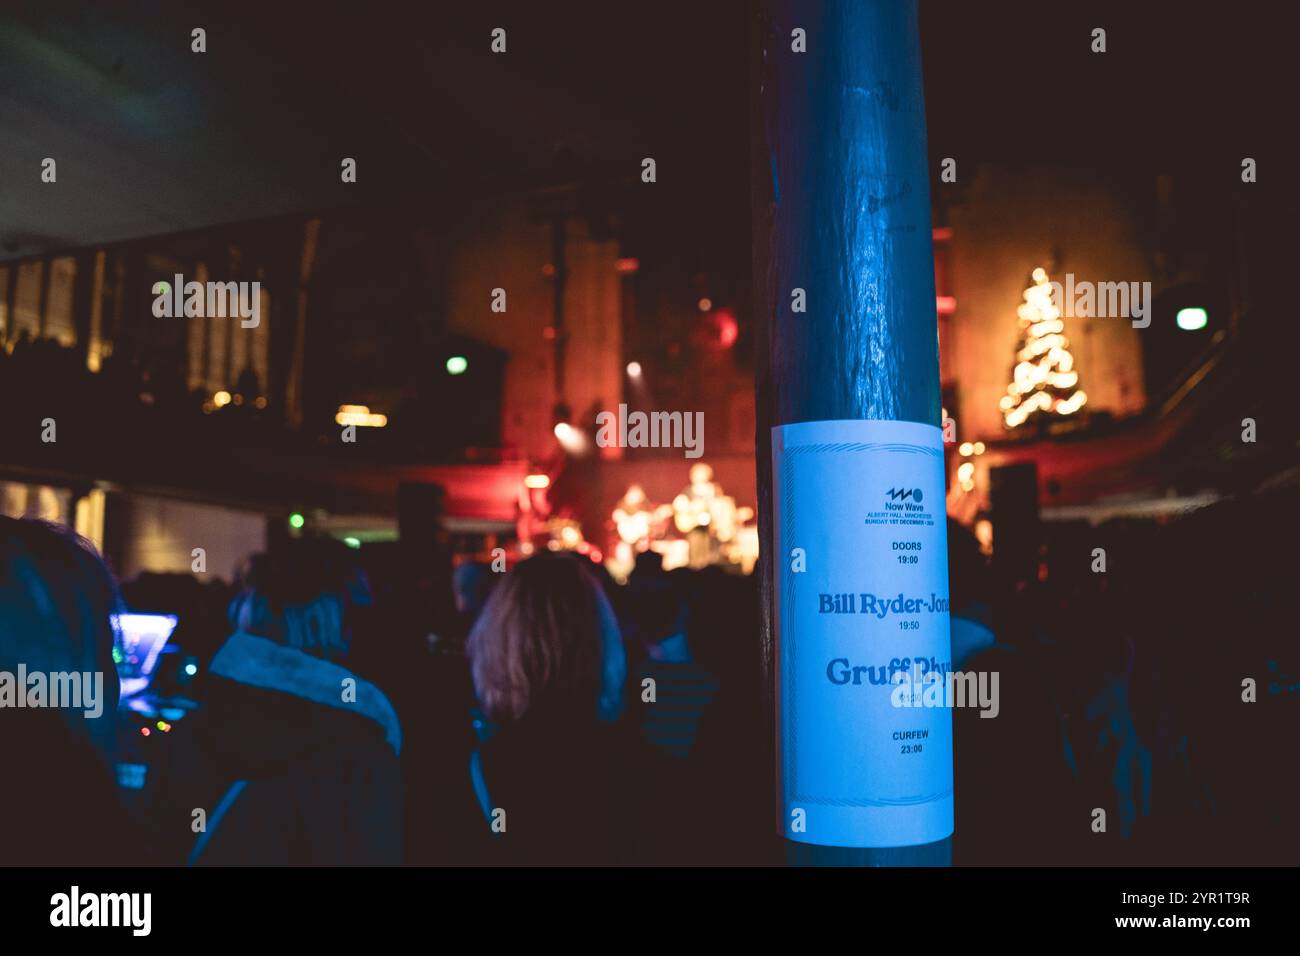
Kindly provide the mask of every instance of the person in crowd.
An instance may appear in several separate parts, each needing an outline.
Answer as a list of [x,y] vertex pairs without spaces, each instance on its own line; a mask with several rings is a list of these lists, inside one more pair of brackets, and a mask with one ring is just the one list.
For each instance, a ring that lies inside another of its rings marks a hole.
[[520,562],[495,589],[471,632],[467,646],[476,695],[482,712],[481,745],[471,759],[470,781],[499,861],[523,864],[622,864],[652,861],[652,851],[666,851],[662,835],[671,830],[671,777],[620,717],[626,661],[615,615],[597,580],[582,560],[565,554],[543,553]]
[[644,656],[633,691],[641,733],[646,742],[677,760],[687,760],[695,743],[701,717],[718,692],[718,678],[695,662],[687,632],[688,607],[676,579],[665,574],[642,573],[638,565],[638,573],[631,576],[624,599],[627,622],[625,632],[630,644],[638,647]]
[[947,518],[947,540],[951,618],[951,661],[955,669],[960,669],[976,654],[993,646],[996,642],[992,627],[992,591],[990,571],[974,534],[952,518]]
[[[0,861],[8,865],[122,865],[136,862],[130,825],[113,782],[112,767],[119,685],[113,657],[115,634],[112,620],[119,604],[114,580],[90,544],[64,528],[38,521],[0,516],[0,757],[5,785],[0,786],[0,819],[6,822]],[[78,693],[66,700],[62,690],[76,686]]]
[[467,632],[482,611],[497,582],[498,576],[487,562],[468,560],[457,565],[453,573],[453,596],[456,610]]
[[163,861],[208,865],[339,865],[394,864],[402,861],[400,749],[402,741],[397,715],[383,692],[344,666],[348,658],[358,609],[369,603],[366,583],[343,544],[331,541],[290,541],[274,552],[253,557],[229,613],[234,632],[216,654],[207,672],[206,705],[177,728],[169,763],[160,768],[157,851]]
[[687,632],[693,664],[718,679],[718,691],[701,713],[695,742],[687,762],[687,787],[700,806],[727,806],[727,813],[693,815],[685,839],[691,862],[718,865],[769,865],[780,861],[780,841],[773,823],[776,783],[774,741],[763,729],[771,718],[764,701],[765,683],[758,646],[759,627],[757,581],[752,577],[728,574],[714,567],[697,570],[675,569],[668,574],[688,596]]
[[[996,699],[984,705],[953,707],[955,822],[952,859],[956,865],[1047,865],[1062,862],[1075,850],[1076,841],[1070,819],[1078,789],[1066,766],[1045,654],[1041,653],[1038,636],[1027,624],[1047,616],[1035,602],[1046,600],[1038,587],[1006,601],[973,533],[950,518],[947,527],[953,668],[961,673],[983,675],[990,692],[996,685]],[[1025,760],[1026,753],[1039,755],[1031,763]],[[1087,837],[1086,826],[1077,831]]]
[[[367,641],[374,673],[384,675],[383,683],[399,713],[404,731],[402,765],[405,790],[405,862],[417,865],[467,865],[480,861],[487,848],[472,791],[465,783],[466,769],[476,744],[471,715],[476,701],[464,648],[468,632],[501,574],[493,572],[488,564],[469,560],[457,565],[450,581],[454,605],[439,613],[442,602],[429,600],[440,588],[432,572],[424,583],[407,561],[387,574],[376,568],[388,586],[376,596],[377,640]],[[462,784],[448,786],[449,778]]]

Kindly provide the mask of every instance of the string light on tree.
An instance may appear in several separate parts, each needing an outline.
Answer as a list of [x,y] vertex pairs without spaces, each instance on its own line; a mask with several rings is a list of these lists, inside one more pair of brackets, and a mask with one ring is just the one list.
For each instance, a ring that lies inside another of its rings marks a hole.
[[1076,413],[1087,401],[1086,393],[1077,387],[1079,379],[1059,311],[1052,299],[1052,287],[1045,270],[1040,267],[1032,271],[1033,284],[1024,291],[1024,300],[1017,311],[1021,331],[1012,381],[999,403],[1007,428],[1016,428],[1040,412],[1065,417]]

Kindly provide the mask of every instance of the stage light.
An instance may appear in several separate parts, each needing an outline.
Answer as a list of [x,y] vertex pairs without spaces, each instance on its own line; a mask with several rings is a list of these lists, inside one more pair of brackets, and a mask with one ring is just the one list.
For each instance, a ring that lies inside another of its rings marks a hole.
[[188,676],[192,676],[196,675],[198,670],[197,665],[192,663],[185,665],[184,671]]
[[231,402],[232,396],[228,391],[220,390],[213,395],[213,404],[218,408],[223,407]]
[[583,451],[586,445],[585,437],[582,432],[567,422],[561,421],[554,426],[554,432],[562,447],[570,453],[577,453]]
[[453,376],[463,374],[468,369],[468,360],[463,356],[457,355],[449,357],[446,361],[446,371]]
[[534,489],[544,489],[549,487],[550,483],[550,477],[544,474],[530,474],[524,477],[524,483],[527,488]]
[[300,513],[295,512],[290,515],[288,521],[291,528],[298,529],[304,528],[305,523],[305,517]]
[[627,363],[626,369],[628,376],[634,378],[639,378],[642,373],[642,367],[640,363],[635,361]]
[[358,538],[351,536],[342,538],[346,546],[353,549],[359,549],[361,546],[361,542]]
[[1208,323],[1208,317],[1206,309],[1194,307],[1180,309],[1176,315],[1176,324],[1179,329],[1187,331],[1193,331],[1205,328]]
[[699,299],[697,304],[700,311],[707,312],[711,310],[713,305],[712,300],[706,297]]
[[729,308],[718,309],[714,317],[714,324],[717,335],[717,345],[723,349],[728,349],[734,345],[739,335],[739,329],[738,322],[733,312]]

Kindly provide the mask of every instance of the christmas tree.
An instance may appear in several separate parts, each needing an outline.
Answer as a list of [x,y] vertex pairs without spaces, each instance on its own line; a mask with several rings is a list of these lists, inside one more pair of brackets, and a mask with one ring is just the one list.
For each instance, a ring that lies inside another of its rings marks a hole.
[[1060,311],[1053,301],[1052,286],[1044,269],[1036,267],[1032,274],[1032,284],[1023,292],[1024,301],[1017,310],[1021,332],[1017,347],[1013,379],[999,403],[1008,429],[1018,427],[1039,412],[1064,417],[1076,413],[1087,401],[1087,395],[1077,387],[1079,378],[1064,330]]

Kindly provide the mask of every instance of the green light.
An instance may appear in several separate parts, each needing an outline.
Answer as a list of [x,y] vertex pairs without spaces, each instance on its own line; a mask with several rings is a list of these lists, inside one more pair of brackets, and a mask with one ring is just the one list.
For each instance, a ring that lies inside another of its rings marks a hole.
[[300,513],[294,512],[289,517],[289,525],[295,529],[301,529],[305,524],[305,517]]
[[350,548],[357,549],[361,548],[361,542],[357,537],[348,536],[343,539],[344,543]]
[[463,356],[450,356],[446,362],[446,368],[448,373],[452,375],[459,375],[465,372],[468,366],[468,360]]
[[1181,330],[1193,331],[1205,328],[1208,322],[1208,317],[1205,308],[1181,308],[1176,315],[1176,324]]

